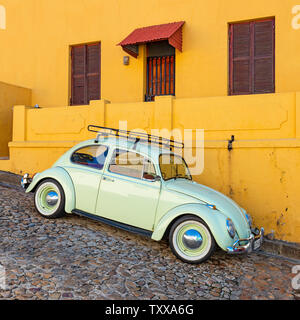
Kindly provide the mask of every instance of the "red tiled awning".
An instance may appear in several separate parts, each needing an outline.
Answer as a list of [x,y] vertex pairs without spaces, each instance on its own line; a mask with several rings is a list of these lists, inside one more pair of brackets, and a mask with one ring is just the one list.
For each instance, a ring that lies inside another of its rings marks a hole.
[[177,22],[146,27],[140,28],[135,30],[127,37],[121,42],[118,45],[122,46],[123,50],[134,57],[138,57],[138,45],[150,42],[154,42],[159,41],[168,40],[170,45],[174,47],[180,51],[182,51],[182,28],[185,22],[181,21],[182,22]]

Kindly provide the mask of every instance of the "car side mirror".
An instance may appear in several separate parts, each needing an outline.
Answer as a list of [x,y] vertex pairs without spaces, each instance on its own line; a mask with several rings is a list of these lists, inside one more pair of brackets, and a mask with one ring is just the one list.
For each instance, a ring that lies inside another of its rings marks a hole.
[[156,175],[153,180],[156,182],[160,182],[161,181],[161,177],[158,175]]
[[154,182],[159,181],[161,181],[161,177],[157,175],[148,174],[144,174],[144,179],[147,180]]

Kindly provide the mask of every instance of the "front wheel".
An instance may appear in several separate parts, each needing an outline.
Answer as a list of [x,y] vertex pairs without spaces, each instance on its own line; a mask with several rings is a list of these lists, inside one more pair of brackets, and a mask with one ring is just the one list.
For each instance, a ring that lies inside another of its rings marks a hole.
[[52,179],[48,179],[41,182],[38,186],[35,192],[35,206],[37,211],[44,217],[48,219],[55,219],[63,216],[65,212],[64,210],[65,202],[65,195],[63,190],[59,183]]
[[170,246],[174,254],[180,259],[185,262],[192,264],[198,264],[203,262],[209,259],[213,253],[215,249],[216,245],[214,238],[211,233],[208,227],[200,218],[193,216],[184,216],[176,221],[171,228],[169,236],[169,240]]

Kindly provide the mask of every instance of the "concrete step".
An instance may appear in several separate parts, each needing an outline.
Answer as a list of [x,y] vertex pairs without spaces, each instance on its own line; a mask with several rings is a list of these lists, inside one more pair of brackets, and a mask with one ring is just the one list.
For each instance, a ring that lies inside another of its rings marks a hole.
[[274,239],[275,240],[272,240],[264,239],[264,242],[262,248],[264,251],[275,255],[283,256],[288,258],[295,259],[300,261],[300,244],[298,243],[292,243]]
[[[0,171],[0,182],[8,184],[20,186],[21,179],[22,177],[18,175],[11,173],[3,171]],[[1,157],[0,159],[1,161]]]

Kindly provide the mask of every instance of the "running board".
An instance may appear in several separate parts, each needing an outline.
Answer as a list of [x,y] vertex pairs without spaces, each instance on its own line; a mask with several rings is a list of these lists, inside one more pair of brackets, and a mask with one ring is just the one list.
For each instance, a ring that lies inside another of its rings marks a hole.
[[101,222],[108,225],[119,228],[120,229],[151,238],[153,233],[154,232],[149,231],[139,228],[125,224],[108,219],[98,216],[79,210],[76,209],[72,211],[72,213],[77,215],[89,218],[96,221]]

